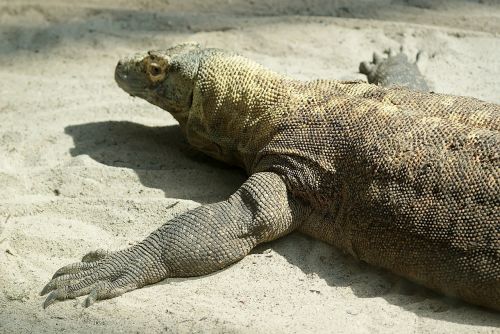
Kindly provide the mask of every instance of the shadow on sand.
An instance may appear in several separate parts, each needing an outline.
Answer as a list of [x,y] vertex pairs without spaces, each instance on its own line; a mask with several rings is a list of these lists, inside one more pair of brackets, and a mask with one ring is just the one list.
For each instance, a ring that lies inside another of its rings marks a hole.
[[96,161],[107,166],[129,168],[134,170],[143,185],[147,187],[161,189],[167,197],[193,200],[203,203],[219,201],[228,197],[243,183],[246,177],[244,172],[240,169],[228,166],[190,148],[184,139],[179,127],[175,125],[158,127],[151,127],[127,121],[106,121],[67,126],[64,132],[73,138],[74,146],[70,151],[72,156],[87,155]]

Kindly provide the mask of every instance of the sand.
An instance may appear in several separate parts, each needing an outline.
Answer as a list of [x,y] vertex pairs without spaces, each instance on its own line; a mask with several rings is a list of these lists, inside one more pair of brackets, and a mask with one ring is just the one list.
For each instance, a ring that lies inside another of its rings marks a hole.
[[167,280],[84,309],[83,298],[62,302],[43,310],[39,292],[57,268],[80,259],[83,254],[97,248],[119,249],[135,243],[169,219],[200,204],[216,202],[230,195],[246,178],[242,172],[193,153],[184,142],[173,118],[167,112],[127,95],[114,84],[113,71],[118,58],[135,51],[164,48],[181,41],[198,41],[201,45],[235,50],[273,69],[298,78],[363,79],[357,71],[359,61],[369,59],[373,51],[402,45],[412,58],[420,48],[428,55],[422,70],[435,92],[472,96],[500,104],[500,6],[497,1],[383,1],[256,1],[232,0],[204,1],[56,1],[0,1],[0,283],[0,333],[111,332],[348,333],[500,333],[500,316],[494,312],[442,297],[381,270],[359,263],[330,246],[296,233],[257,248],[248,257],[227,269],[205,277]]

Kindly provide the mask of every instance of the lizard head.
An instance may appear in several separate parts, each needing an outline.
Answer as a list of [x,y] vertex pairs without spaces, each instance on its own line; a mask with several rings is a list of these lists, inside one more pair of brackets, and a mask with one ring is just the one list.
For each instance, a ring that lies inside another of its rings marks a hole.
[[165,50],[157,51],[150,51],[121,59],[116,66],[115,71],[115,79],[118,85],[130,95],[139,97],[168,111],[175,117],[178,118],[187,113],[191,107],[193,94],[194,82],[198,68],[199,60],[197,53],[200,49],[199,44],[189,43],[183,43]]

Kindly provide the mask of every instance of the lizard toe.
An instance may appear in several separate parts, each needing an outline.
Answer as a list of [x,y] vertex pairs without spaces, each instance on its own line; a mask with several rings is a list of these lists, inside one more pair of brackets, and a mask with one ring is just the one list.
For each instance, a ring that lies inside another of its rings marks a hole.
[[94,287],[90,292],[84,303],[85,307],[88,307],[95,303],[96,301],[106,299],[117,297],[127,292],[139,288],[145,284],[139,284],[137,278],[130,275],[126,275],[112,282],[104,282]]
[[379,53],[378,52],[374,52],[373,54],[372,61],[373,64],[377,65],[383,62],[384,61],[384,57]]
[[367,61],[364,61],[360,63],[359,68],[359,72],[366,75],[370,75],[376,70],[376,66],[372,64]]
[[393,57],[397,56],[398,52],[393,48],[389,48],[385,50],[384,49],[384,54],[385,54],[389,57]]
[[56,271],[52,278],[53,279],[58,277],[61,276],[69,274],[74,274],[88,270],[96,267],[100,263],[96,262],[76,262],[78,263],[73,263],[65,266]]
[[40,294],[42,296],[53,290],[54,290],[63,286],[71,285],[77,283],[87,276],[88,276],[90,271],[87,270],[71,274],[67,274],[53,278],[50,282],[45,285]]

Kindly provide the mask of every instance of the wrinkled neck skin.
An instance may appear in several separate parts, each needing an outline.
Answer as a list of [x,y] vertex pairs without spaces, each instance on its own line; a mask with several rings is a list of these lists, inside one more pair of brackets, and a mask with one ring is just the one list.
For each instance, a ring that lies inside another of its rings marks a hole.
[[249,173],[257,153],[268,142],[275,132],[279,119],[285,110],[285,106],[290,98],[290,92],[292,80],[268,70],[257,64],[240,56],[216,50],[206,50],[205,54],[201,57],[193,91],[192,104],[188,113],[179,113],[173,116],[178,120],[189,144],[212,157],[230,164],[242,167]]

